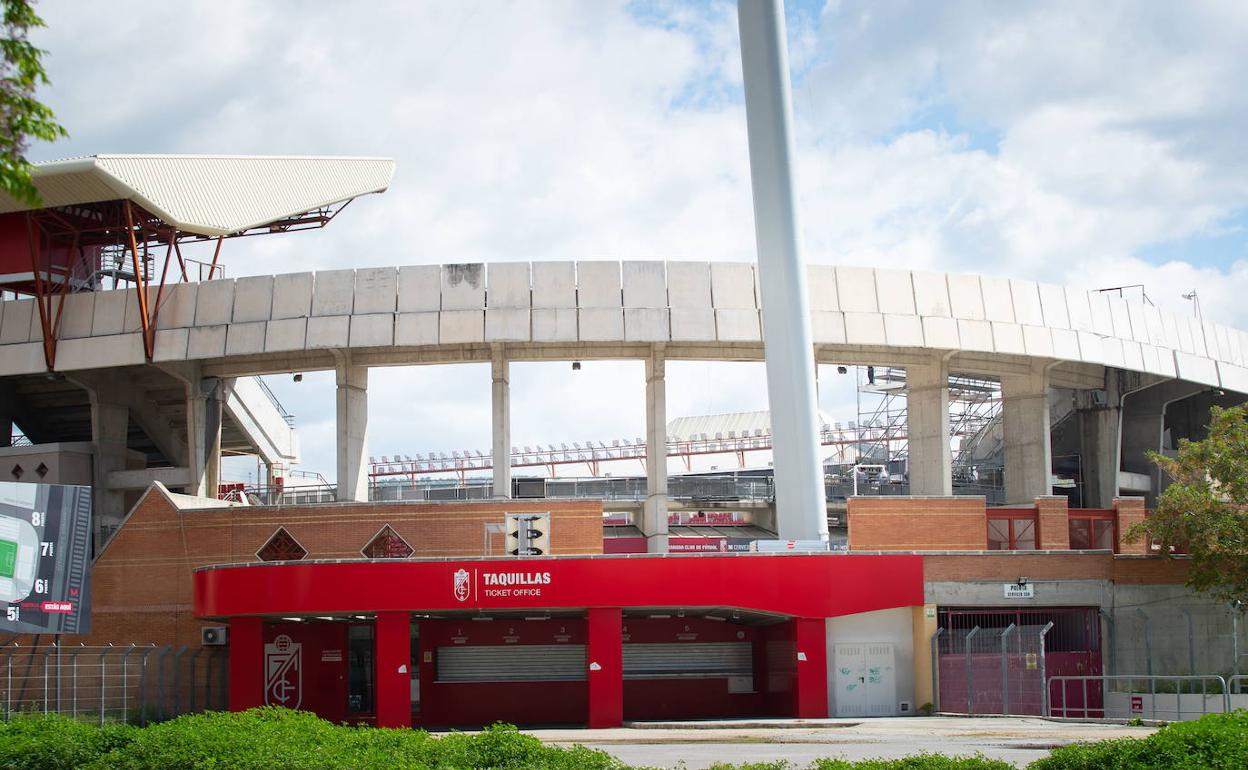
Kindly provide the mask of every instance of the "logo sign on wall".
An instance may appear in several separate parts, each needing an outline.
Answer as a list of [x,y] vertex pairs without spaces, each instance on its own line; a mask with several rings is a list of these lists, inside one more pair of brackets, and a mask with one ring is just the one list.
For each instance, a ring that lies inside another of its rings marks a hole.
[[491,599],[510,598],[542,598],[545,594],[545,589],[552,584],[552,574],[548,571],[524,571],[489,569],[468,571],[461,568],[453,573],[453,595],[458,602],[465,602],[474,597]]
[[90,487],[0,482],[0,631],[11,633],[46,634],[84,634],[90,631],[89,574],[91,542],[91,492]]
[[302,698],[302,643],[295,643],[287,634],[279,634],[271,644],[265,644],[264,655],[265,677],[265,704],[295,709],[300,706]]
[[466,569],[459,569],[454,574],[453,578],[454,582],[453,589],[454,595],[457,601],[462,602],[466,601],[470,596],[471,587],[469,582],[470,576]]

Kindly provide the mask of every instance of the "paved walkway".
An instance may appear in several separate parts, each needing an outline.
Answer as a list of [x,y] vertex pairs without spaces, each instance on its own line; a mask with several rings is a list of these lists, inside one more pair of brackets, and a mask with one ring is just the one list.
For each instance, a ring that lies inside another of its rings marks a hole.
[[912,717],[871,719],[862,721],[820,720],[804,723],[793,719],[761,727],[766,722],[732,723],[670,723],[601,730],[550,729],[530,731],[539,738],[555,745],[579,744],[609,752],[625,762],[639,766],[671,768],[683,761],[688,770],[704,770],[714,763],[788,760],[800,769],[822,756],[851,759],[898,758],[926,751],[957,755],[982,754],[1021,766],[1046,755],[1051,748],[1069,743],[1127,736],[1144,737],[1155,728],[1114,725],[1053,722],[1035,718]]

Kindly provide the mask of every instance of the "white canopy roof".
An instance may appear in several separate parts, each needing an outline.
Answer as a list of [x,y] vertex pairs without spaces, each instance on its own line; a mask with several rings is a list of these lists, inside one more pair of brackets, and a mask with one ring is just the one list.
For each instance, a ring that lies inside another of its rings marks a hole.
[[[394,171],[394,160],[380,158],[258,156],[125,155],[98,155],[35,164],[33,176],[45,208],[111,200],[130,199],[166,222],[186,232],[209,236],[227,235],[387,189]],[[32,208],[0,192],[0,213],[23,211]]]

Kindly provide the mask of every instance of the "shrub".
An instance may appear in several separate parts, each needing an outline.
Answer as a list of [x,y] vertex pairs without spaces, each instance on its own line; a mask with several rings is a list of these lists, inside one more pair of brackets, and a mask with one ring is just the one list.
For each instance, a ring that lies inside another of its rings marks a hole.
[[30,714],[13,716],[0,730],[0,768],[7,770],[58,770],[82,767],[101,755],[127,744],[138,731],[134,728],[124,725],[112,724],[101,727],[59,715]]
[[335,726],[309,713],[262,707],[241,713],[212,712],[185,716],[141,730],[131,742],[97,759],[89,770],[164,770],[171,768],[190,770],[473,770],[618,770],[625,767],[608,754],[578,746],[570,749],[550,747],[508,725],[496,725],[477,734],[454,733],[438,739],[421,730],[397,730]]
[[1176,723],[1164,727],[1150,736],[1138,739],[1126,738],[1094,743],[1081,743],[1056,749],[1050,755],[1029,765],[1029,770],[1169,770],[1174,767],[1195,770],[1241,770],[1248,767],[1248,711],[1242,710],[1224,714],[1209,714],[1196,721]]
[[812,770],[1014,770],[1014,766],[1007,762],[988,758],[981,755],[970,757],[951,757],[943,755],[925,753],[899,759],[873,759],[854,761],[835,759],[819,759],[812,766]]

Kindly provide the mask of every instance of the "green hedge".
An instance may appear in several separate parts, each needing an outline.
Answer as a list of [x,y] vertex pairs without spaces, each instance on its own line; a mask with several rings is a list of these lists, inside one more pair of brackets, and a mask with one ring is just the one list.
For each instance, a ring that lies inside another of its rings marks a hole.
[[11,720],[0,722],[0,768],[18,770],[61,770],[84,767],[97,758],[129,743],[139,730],[126,725],[108,725],[102,728],[63,716],[39,714],[14,716]]
[[[0,770],[391,770],[631,770],[604,752],[579,747],[553,748],[511,726],[497,725],[476,734],[454,733],[438,738],[419,730],[393,730],[336,726],[307,713],[264,707],[241,713],[211,712],[186,716],[142,729],[123,725],[98,726],[55,715],[22,715],[0,724]],[[1171,725],[1146,738],[1113,740],[1063,747],[1030,765],[1030,770],[1243,770],[1248,767],[1248,710]],[[897,760],[817,760],[808,770],[1007,770],[1011,764],[982,757],[958,758],[925,754]],[[715,766],[720,770],[797,770],[791,763],[779,762]]]
[[1241,710],[1225,714],[1209,714],[1196,721],[1174,723],[1145,738],[1108,740],[1094,743],[1079,743],[1053,750],[1050,756],[1029,764],[1029,770],[1170,770],[1177,768],[1196,770],[1243,770],[1248,767],[1248,711]]

